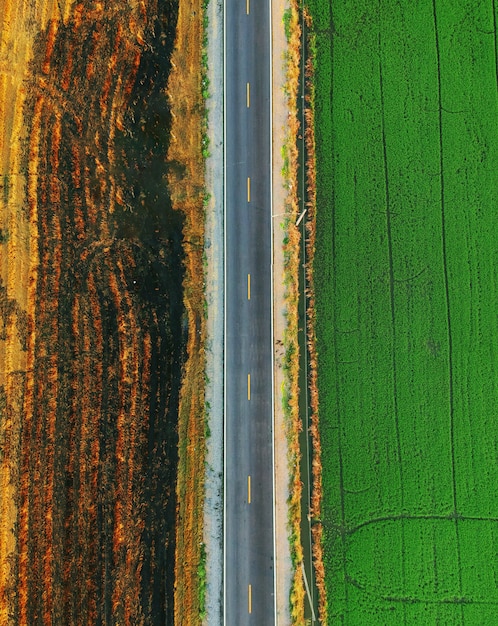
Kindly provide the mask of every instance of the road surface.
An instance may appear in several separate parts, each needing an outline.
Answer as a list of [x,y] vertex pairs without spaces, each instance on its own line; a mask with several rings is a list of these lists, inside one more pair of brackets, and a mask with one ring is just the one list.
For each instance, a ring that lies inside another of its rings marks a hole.
[[272,296],[271,262],[272,258],[271,175],[271,53],[269,0],[225,0],[225,326],[225,359],[224,594],[224,620],[226,626],[253,624],[263,626],[275,624],[273,425]]

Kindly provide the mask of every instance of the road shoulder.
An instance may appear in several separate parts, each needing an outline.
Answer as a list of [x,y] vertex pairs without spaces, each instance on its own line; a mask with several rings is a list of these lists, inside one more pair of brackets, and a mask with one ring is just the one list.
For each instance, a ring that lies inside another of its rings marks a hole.
[[203,623],[210,626],[220,626],[223,622],[223,421],[224,401],[223,397],[224,299],[224,246],[223,235],[224,229],[223,110],[223,3],[219,0],[210,0],[208,7],[208,72],[210,95],[206,103],[208,115],[209,156],[206,160],[206,187],[209,197],[206,207],[205,230],[205,296],[207,304],[206,387],[206,410],[209,433],[207,440],[204,518],[204,541],[206,549],[206,579],[205,616]]
[[288,447],[282,397],[284,378],[283,363],[286,320],[285,314],[286,308],[284,280],[284,242],[285,232],[281,225],[284,213],[287,193],[282,172],[284,164],[282,154],[282,148],[286,142],[288,109],[287,97],[284,89],[286,82],[286,55],[287,43],[284,27],[284,12],[288,7],[288,0],[272,0],[272,7],[272,110],[273,144],[272,148],[273,170],[272,188],[273,192],[273,286],[274,370],[274,416],[275,494],[276,594],[277,624],[283,626],[291,623],[290,608],[290,595],[293,573],[288,536],[289,532],[288,523],[289,511],[288,507],[289,491]]

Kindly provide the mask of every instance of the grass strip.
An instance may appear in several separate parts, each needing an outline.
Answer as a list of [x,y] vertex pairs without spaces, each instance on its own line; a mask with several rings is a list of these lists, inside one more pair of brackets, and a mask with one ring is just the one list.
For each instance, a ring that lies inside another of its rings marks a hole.
[[177,490],[177,522],[175,572],[175,624],[200,624],[205,616],[205,551],[203,541],[203,513],[206,445],[205,366],[205,349],[206,327],[204,281],[204,224],[206,200],[204,174],[208,145],[205,101],[208,96],[207,59],[205,52],[207,17],[205,0],[180,0],[177,27],[177,39],[172,59],[173,68],[168,87],[173,118],[172,139],[168,153],[168,161],[182,167],[172,167],[169,177],[173,205],[185,215],[184,236],[185,269],[184,290],[184,304],[188,321],[189,334],[180,401],[179,426],[179,460]]

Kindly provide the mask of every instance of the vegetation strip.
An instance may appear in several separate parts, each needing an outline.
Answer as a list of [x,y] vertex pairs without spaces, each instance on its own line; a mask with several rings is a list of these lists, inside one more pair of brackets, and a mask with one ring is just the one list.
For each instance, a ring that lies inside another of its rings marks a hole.
[[177,37],[172,57],[173,68],[168,85],[168,91],[173,119],[172,138],[168,153],[168,160],[171,165],[168,180],[174,208],[181,211],[185,218],[183,246],[185,255],[184,303],[187,314],[189,335],[180,401],[179,424],[179,456],[178,479],[176,490],[178,503],[177,520],[175,574],[175,624],[200,624],[205,611],[205,552],[203,540],[203,508],[206,446],[205,383],[205,344],[206,330],[204,280],[204,218],[205,202],[204,161],[208,148],[206,130],[205,100],[208,95],[208,80],[206,75],[205,38],[205,5],[202,0],[180,0],[177,27]]
[[300,82],[301,29],[299,21],[299,10],[297,2],[293,0],[284,14],[285,29],[288,42],[286,91],[289,111],[286,143],[283,148],[283,168],[282,175],[288,186],[284,220],[282,224],[285,232],[284,243],[284,274],[286,313],[286,327],[284,333],[284,357],[283,364],[284,374],[283,405],[286,424],[288,445],[289,489],[289,541],[294,572],[290,596],[290,610],[293,623],[304,624],[304,610],[305,590],[302,565],[303,551],[301,540],[301,507],[302,485],[300,473],[300,457],[299,434],[302,427],[299,409],[299,363],[298,324],[300,240],[300,229],[295,225],[299,215],[299,207],[297,194],[298,164],[297,138],[299,129],[297,98]]
[[309,378],[308,383],[309,387],[311,422],[310,433],[312,441],[312,480],[311,503],[313,564],[318,595],[319,621],[323,626],[327,625],[327,612],[323,555],[323,526],[321,522],[322,488],[321,443],[319,425],[318,381],[317,377],[318,369],[316,335],[316,320],[315,297],[314,262],[316,239],[316,161],[315,138],[315,96],[314,73],[316,54],[316,41],[308,8],[304,7],[303,12],[308,31],[307,54],[305,73],[306,81],[305,128],[306,164],[306,207],[307,211],[306,230],[307,234],[306,249],[307,260],[306,271],[307,305],[307,346],[309,357]]

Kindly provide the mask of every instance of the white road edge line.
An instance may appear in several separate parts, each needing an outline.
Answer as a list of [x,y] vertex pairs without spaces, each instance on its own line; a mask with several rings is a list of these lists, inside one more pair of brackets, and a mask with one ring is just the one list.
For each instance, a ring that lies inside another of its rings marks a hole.
[[277,613],[277,563],[276,540],[276,488],[275,465],[275,405],[274,340],[274,260],[273,187],[273,47],[272,0],[268,0],[269,20],[269,65],[269,84],[270,126],[269,136],[270,140],[270,208],[269,212],[270,226],[271,252],[271,264],[270,271],[271,279],[270,283],[271,287],[271,381],[272,397],[271,401],[272,411],[272,445],[273,511],[273,591],[274,613],[274,622],[275,626],[278,624]]
[[226,181],[226,5],[224,0],[223,5],[223,179],[223,237],[224,245],[223,262],[224,302],[223,307],[224,325],[223,348],[223,448],[223,553],[223,625],[226,626],[226,492],[226,461],[227,457],[226,450],[226,405],[226,348],[227,320],[226,312],[227,298],[227,287],[226,236],[226,206],[227,202]]

